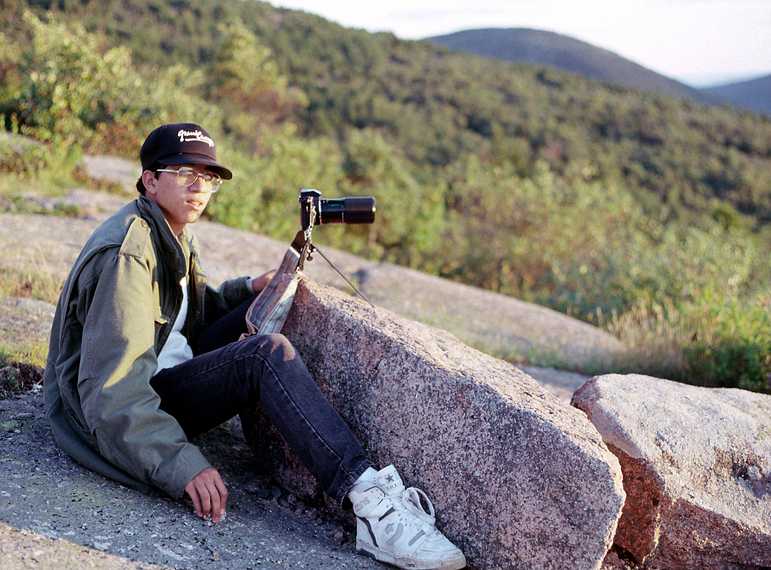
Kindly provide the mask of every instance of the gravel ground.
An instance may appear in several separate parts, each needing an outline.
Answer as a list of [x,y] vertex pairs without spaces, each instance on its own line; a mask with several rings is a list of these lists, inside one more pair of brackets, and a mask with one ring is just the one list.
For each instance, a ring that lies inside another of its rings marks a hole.
[[305,505],[254,476],[254,459],[243,441],[223,426],[197,441],[208,458],[220,469],[231,493],[227,519],[216,527],[195,517],[189,504],[160,496],[149,496],[126,488],[83,469],[56,448],[45,417],[40,390],[0,403],[0,568],[167,568],[244,569],[254,568],[363,569],[384,568],[376,562],[355,553],[351,528],[337,523],[328,510]]
[[20,530],[0,522],[0,569],[41,569],[50,568],[111,570],[116,569],[155,569],[168,567],[149,564],[139,563],[117,556],[60,539],[51,539],[24,529]]

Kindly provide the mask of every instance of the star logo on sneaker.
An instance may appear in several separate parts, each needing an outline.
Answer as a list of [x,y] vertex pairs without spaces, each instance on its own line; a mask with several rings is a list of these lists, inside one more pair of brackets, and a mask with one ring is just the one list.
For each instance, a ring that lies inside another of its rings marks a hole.
[[392,483],[394,482],[394,478],[392,474],[390,474],[386,476],[386,480],[388,483]]

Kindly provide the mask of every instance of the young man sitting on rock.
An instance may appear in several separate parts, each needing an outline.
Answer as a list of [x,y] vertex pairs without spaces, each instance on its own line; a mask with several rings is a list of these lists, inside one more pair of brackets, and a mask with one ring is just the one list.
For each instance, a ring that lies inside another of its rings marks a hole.
[[136,185],[141,195],[99,226],[84,246],[70,273],[56,308],[44,381],[47,413],[58,445],[82,465],[129,486],[145,490],[154,486],[174,497],[190,496],[197,515],[218,522],[225,516],[228,492],[223,480],[189,438],[217,426],[237,414],[260,406],[330,496],[342,503],[348,497],[357,519],[357,550],[403,568],[459,569],[465,566],[464,555],[435,526],[433,506],[419,489],[405,488],[394,466],[375,471],[353,433],[324,397],[292,345],[282,334],[256,335],[237,340],[245,328],[244,315],[255,294],[268,283],[273,273],[228,280],[217,291],[206,285],[194,240],[187,226],[200,218],[211,196],[232,173],[217,162],[214,141],[204,129],[193,123],[163,125],[150,133],[139,152],[143,172]]

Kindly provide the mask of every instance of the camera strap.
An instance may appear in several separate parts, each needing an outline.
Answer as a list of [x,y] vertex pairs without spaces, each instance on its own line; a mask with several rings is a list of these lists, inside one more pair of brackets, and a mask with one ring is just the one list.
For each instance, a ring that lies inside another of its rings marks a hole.
[[374,308],[375,306],[354,284],[351,280],[349,280],[343,272],[335,266],[333,262],[317,247],[315,245],[311,245],[312,252],[318,252],[322,257],[343,280],[352,288],[354,292],[371,306]]

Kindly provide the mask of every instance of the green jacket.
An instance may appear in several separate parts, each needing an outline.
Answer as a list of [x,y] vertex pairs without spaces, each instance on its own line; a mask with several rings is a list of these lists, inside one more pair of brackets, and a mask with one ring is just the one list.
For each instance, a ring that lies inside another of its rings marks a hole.
[[183,331],[192,346],[198,333],[209,323],[233,309],[252,294],[245,277],[226,281],[217,292],[208,285],[201,269],[195,240],[186,228],[179,240],[174,236],[157,204],[141,196],[100,225],[85,244],[65,283],[55,313],[44,380],[46,409],[57,444],[80,464],[131,487],[147,491],[156,486],[175,498],[183,495],[186,484],[209,464],[197,447],[189,442],[175,418],[159,409],[160,398],[148,384],[156,369],[157,357],[170,332],[183,300],[178,281],[188,274],[189,290],[188,316]]

